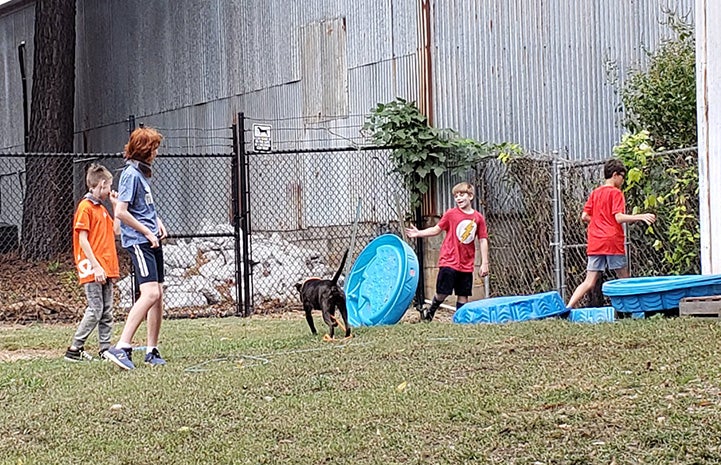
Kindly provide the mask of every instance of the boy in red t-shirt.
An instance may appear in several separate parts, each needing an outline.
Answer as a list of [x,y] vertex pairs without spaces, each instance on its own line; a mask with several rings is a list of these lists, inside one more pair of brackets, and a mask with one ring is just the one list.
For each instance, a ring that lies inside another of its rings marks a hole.
[[86,181],[89,191],[79,203],[74,217],[73,230],[73,253],[80,284],[84,286],[88,306],[73,338],[71,346],[66,350],[65,359],[72,361],[79,361],[88,357],[84,350],[84,344],[96,325],[98,329],[100,356],[110,347],[113,317],[112,311],[113,303],[113,280],[119,277],[119,267],[114,235],[120,234],[120,223],[118,219],[113,219],[101,202],[109,198],[114,210],[117,202],[117,192],[111,192],[112,175],[108,169],[98,164],[91,164],[86,175]]
[[488,249],[488,238],[486,225],[484,217],[472,208],[471,203],[474,196],[474,187],[465,181],[453,186],[452,192],[457,206],[446,211],[437,225],[420,231],[414,226],[406,229],[406,235],[411,238],[435,236],[446,230],[446,234],[441,247],[438,265],[439,269],[436,285],[436,293],[429,308],[424,308],[421,313],[421,320],[431,322],[436,312],[447,296],[455,291],[457,297],[456,310],[468,302],[468,298],[472,293],[474,264],[475,260],[475,238],[479,239],[481,254],[481,265],[478,274],[483,277],[489,274]]
[[622,224],[637,222],[653,223],[656,218],[654,214],[647,213],[631,215],[625,214],[625,200],[624,195],[620,188],[624,181],[626,170],[624,163],[617,159],[608,159],[604,165],[604,171],[605,183],[591,193],[581,215],[581,221],[589,223],[587,231],[587,253],[588,257],[587,274],[585,280],[577,287],[568,303],[568,308],[574,308],[579,302],[594,286],[606,268],[615,271],[617,278],[629,278],[625,248],[625,236]]

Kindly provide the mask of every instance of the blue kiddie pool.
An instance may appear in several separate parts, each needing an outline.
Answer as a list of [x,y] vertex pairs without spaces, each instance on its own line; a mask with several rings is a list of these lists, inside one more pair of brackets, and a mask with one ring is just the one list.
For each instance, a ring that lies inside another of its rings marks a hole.
[[452,320],[456,323],[466,324],[481,323],[502,323],[534,320],[563,314],[567,312],[564,302],[558,292],[553,291],[539,294],[522,296],[506,296],[480,300],[467,303],[455,312]]
[[395,235],[385,234],[376,238],[365,247],[356,259],[346,280],[345,289],[349,322],[352,327],[395,324],[402,318],[415,294],[419,279],[419,268],[417,256],[412,248]]
[[602,287],[603,294],[609,297],[613,306],[617,311],[631,313],[666,310],[678,308],[680,300],[686,297],[697,297],[721,294],[721,275],[684,275],[680,276],[667,276],[628,278],[615,280],[604,283]]
[[615,321],[615,309],[612,307],[589,307],[587,308],[571,309],[568,317],[568,321],[582,323],[590,323],[611,322]]

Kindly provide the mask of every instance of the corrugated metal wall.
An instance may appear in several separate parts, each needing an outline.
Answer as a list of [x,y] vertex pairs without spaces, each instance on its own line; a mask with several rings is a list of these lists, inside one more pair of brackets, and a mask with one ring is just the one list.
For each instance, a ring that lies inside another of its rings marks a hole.
[[[358,131],[364,116],[378,102],[390,101],[398,96],[417,101],[419,92],[418,41],[420,0],[379,0],[371,2],[352,0],[153,0],[82,0],[78,2],[76,107],[77,151],[118,152],[127,139],[127,115],[159,128],[166,134],[163,151],[209,153],[230,151],[229,127],[236,112],[244,111],[250,122],[272,123],[274,147],[283,149],[348,146],[362,140]],[[573,159],[606,158],[622,132],[616,90],[608,76],[616,69],[618,80],[670,31],[662,24],[665,8],[693,18],[693,0],[544,0],[436,0],[431,3],[434,118],[435,126],[456,128],[463,135],[493,142],[512,141],[536,151],[560,150]],[[318,23],[338,24],[345,23],[345,61],[347,68],[347,105],[338,106],[341,118],[311,118],[304,114],[304,94],[313,88],[306,83],[325,76],[322,62],[303,66],[302,28]],[[33,2],[17,0],[0,8],[0,72],[8,99],[0,99],[0,147],[22,148],[22,113],[16,45],[21,40],[28,42],[28,72],[32,73]],[[438,196],[446,202],[447,185],[442,185]]]
[[[238,110],[259,121],[303,117],[303,82],[316,77],[303,76],[301,33],[303,26],[344,17],[347,29],[346,44],[348,116],[365,114],[378,102],[400,97],[418,99],[418,0],[388,0],[369,2],[346,0],[309,0],[304,2],[281,0],[110,0],[78,2],[78,36],[76,120],[78,150],[115,151],[126,137],[126,117],[132,113],[142,119],[153,117],[161,127],[184,123],[189,127],[227,127]],[[621,133],[615,88],[608,80],[609,70],[617,70],[621,80],[629,66],[644,60],[644,53],[670,32],[661,24],[666,8],[693,18],[693,0],[579,0],[574,2],[530,0],[437,0],[432,2],[432,39],[434,119],[437,126],[451,127],[468,136],[491,141],[514,141],[538,151],[567,150],[570,158],[604,158]],[[32,54],[33,3],[14,2],[0,19],[0,28],[6,95],[19,96],[16,43],[25,38]],[[21,107],[15,98],[0,101],[3,146],[21,143]],[[279,131],[277,142],[295,146],[317,143],[317,134],[305,131]],[[356,128],[342,132],[342,137],[357,137]]]
[[34,16],[34,3],[26,2],[19,2],[18,4],[7,6],[0,10],[0,80],[0,91],[2,95],[0,99],[0,150],[15,152],[23,152],[23,118],[21,78],[18,55],[18,46],[22,40],[26,42],[26,70],[28,78],[27,86],[28,94],[31,94],[31,81],[33,66],[32,60],[33,52]]
[[617,70],[621,82],[630,67],[644,61],[646,50],[653,50],[662,38],[670,36],[670,30],[661,24],[666,18],[664,10],[672,10],[693,20],[694,0],[646,0],[642,1],[610,0],[543,1],[539,0],[437,0],[432,3],[433,68],[436,126],[454,128],[466,136],[493,142],[509,141],[519,143],[527,149],[546,152],[553,150],[566,151],[571,159],[607,158],[622,132],[618,110],[619,99],[608,75],[610,70]]
[[[329,128],[340,136],[321,141],[329,145],[349,145],[345,139],[358,137],[359,117],[379,102],[401,96],[416,100],[415,32],[416,12],[415,0],[384,0],[372,4],[348,0],[315,0],[302,2],[279,0],[157,0],[153,2],[138,0],[78,2],[78,25],[77,128],[84,131],[91,150],[115,150],[127,135],[124,121],[130,113],[145,121],[153,120],[162,128],[179,118],[194,127],[228,127],[236,111],[242,111],[255,120],[273,122],[274,143],[286,148],[317,147],[319,140],[311,122],[303,119],[303,74],[301,32],[303,27],[333,20],[345,20],[347,28],[346,45],[348,106],[340,116],[355,117],[353,124],[339,120],[324,120],[321,129]],[[328,71],[316,64],[305,70]],[[316,80],[316,76],[305,76],[305,82]]]

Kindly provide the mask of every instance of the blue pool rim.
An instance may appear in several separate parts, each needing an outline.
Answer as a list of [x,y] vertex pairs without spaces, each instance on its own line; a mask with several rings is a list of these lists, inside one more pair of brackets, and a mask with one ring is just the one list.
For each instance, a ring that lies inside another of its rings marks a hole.
[[631,313],[667,310],[678,308],[680,300],[687,297],[696,297],[721,294],[721,275],[680,275],[675,276],[641,277],[615,280],[604,283],[602,289],[604,295],[610,297],[612,305],[620,312]]
[[488,299],[483,299],[467,303],[454,313],[453,322],[460,324],[471,324],[484,323],[499,324],[534,320],[563,315],[568,311],[560,295],[556,290],[543,293],[530,295],[496,297]]
[[[346,304],[348,312],[349,323],[352,327],[396,324],[403,317],[415,294],[419,279],[419,266],[417,257],[412,248],[397,236],[392,234],[384,234],[374,239],[363,249],[354,262],[345,282]],[[388,284],[383,290],[383,296],[377,295],[368,296],[363,294],[372,290],[372,284],[380,284],[377,280],[367,285],[366,276],[378,274],[387,280],[382,284]],[[398,265],[394,268],[389,268],[387,263],[382,263],[379,251],[393,257],[392,264]],[[377,299],[387,297],[379,305]],[[374,301],[376,305],[369,305]]]

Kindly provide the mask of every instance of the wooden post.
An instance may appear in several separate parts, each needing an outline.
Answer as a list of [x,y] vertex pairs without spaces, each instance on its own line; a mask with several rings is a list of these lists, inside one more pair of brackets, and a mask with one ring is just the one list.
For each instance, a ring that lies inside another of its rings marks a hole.
[[721,2],[714,0],[696,0],[696,64],[697,86],[698,131],[699,183],[701,252],[702,274],[721,274],[721,216],[718,209],[721,204],[721,142],[721,28],[717,27],[721,22]]

